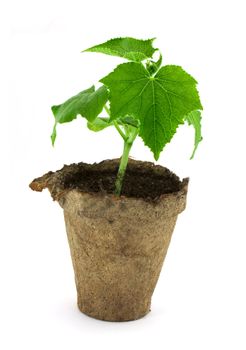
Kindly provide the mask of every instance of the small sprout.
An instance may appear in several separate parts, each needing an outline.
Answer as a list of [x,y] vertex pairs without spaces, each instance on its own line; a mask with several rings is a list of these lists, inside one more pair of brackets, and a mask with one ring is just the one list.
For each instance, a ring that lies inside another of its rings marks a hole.
[[[202,107],[196,85],[196,80],[179,66],[173,65],[162,66],[162,56],[159,49],[153,47],[154,39],[142,40],[131,38],[116,38],[90,48],[83,52],[97,52],[122,57],[129,61],[119,65],[109,74],[100,80],[102,86],[96,90],[94,86],[72,97],[62,104],[51,108],[55,118],[55,123],[51,137],[53,146],[56,138],[56,127],[58,123],[70,122],[79,115],[87,119],[87,125],[90,130],[97,132],[113,125],[125,142],[115,185],[115,193],[118,197],[121,193],[125,173],[131,148],[137,136],[140,136],[153,153],[156,161],[166,144],[170,142],[178,127],[186,121],[195,128],[195,144],[191,159],[192,159],[199,143],[202,139],[201,132],[201,113]],[[103,109],[109,114],[107,118],[100,116]],[[156,62],[153,58],[155,52],[159,57]]]

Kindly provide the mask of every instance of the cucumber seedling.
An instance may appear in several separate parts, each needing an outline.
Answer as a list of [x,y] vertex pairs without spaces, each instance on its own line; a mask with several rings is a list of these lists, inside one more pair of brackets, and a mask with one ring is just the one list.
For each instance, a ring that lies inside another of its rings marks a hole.
[[[129,61],[119,65],[108,75],[100,80],[101,86],[97,89],[93,86],[72,97],[62,104],[51,107],[55,119],[55,123],[51,137],[53,146],[56,138],[56,128],[58,123],[70,122],[80,115],[87,119],[87,125],[90,130],[97,132],[111,126],[115,128],[123,139],[124,143],[123,151],[115,184],[115,194],[120,196],[130,151],[136,137],[140,136],[153,153],[156,161],[166,144],[170,142],[180,124],[187,123],[195,128],[195,136],[194,149],[191,157],[192,159],[199,143],[202,139],[201,132],[201,113],[202,107],[196,85],[196,80],[179,66],[173,65],[162,65],[162,56],[159,49],[153,47],[154,39],[142,40],[131,38],[116,38],[83,51],[86,52],[94,52],[121,57]],[[153,54],[158,51],[158,60],[153,60]],[[101,115],[103,111],[107,112],[107,117]]]

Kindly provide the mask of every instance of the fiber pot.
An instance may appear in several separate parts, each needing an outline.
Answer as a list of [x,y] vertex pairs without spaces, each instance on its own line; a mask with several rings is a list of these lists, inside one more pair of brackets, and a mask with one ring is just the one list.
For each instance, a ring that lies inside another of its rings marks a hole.
[[79,309],[85,314],[101,320],[114,321],[124,321],[140,319],[150,311],[151,298],[159,276],[168,248],[178,215],[185,209],[188,183],[188,179],[180,181],[178,177],[167,169],[150,163],[137,161],[130,159],[125,178],[122,194],[119,198],[113,194],[114,184],[120,159],[116,159],[93,164],[82,163],[65,166],[60,170],[55,172],[50,172],[41,177],[34,180],[30,185],[33,190],[38,191],[48,188],[53,199],[59,202],[64,211],[64,216],[75,276]]

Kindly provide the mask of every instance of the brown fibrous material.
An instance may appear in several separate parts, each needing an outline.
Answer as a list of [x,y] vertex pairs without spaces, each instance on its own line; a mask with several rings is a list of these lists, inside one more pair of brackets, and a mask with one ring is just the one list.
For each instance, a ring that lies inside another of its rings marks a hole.
[[120,160],[116,159],[93,164],[80,163],[67,166],[56,172],[50,172],[32,181],[30,186],[33,190],[38,191],[48,188],[53,199],[58,201],[63,209],[67,233],[75,275],[78,299],[78,307],[83,313],[98,319],[112,321],[121,321],[134,320],[142,317],[150,311],[151,298],[158,279],[178,215],[185,209],[188,183],[188,179],[181,180],[166,168],[146,162],[137,161],[130,159],[126,174],[122,193],[120,197],[113,195],[114,184]]

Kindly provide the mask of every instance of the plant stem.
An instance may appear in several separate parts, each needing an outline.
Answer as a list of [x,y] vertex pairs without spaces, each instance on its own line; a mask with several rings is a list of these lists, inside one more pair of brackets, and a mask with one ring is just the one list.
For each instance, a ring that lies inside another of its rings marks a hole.
[[[116,120],[113,120],[113,124],[121,136],[124,140],[125,142],[127,138],[126,136],[120,127]],[[110,111],[106,104],[105,103],[104,108],[105,110],[109,116],[109,117],[111,116]]]
[[124,143],[124,147],[123,152],[120,163],[115,184],[115,195],[120,196],[122,188],[123,182],[124,177],[128,161],[129,153],[132,146],[132,143],[129,143],[125,141]]
[[123,182],[128,162],[129,154],[134,141],[138,133],[138,129],[134,127],[132,127],[127,138],[125,138],[124,143],[123,153],[121,159],[120,164],[117,175],[115,185],[115,195],[120,196],[122,189]]
[[116,121],[113,121],[113,123],[115,127],[121,136],[124,140],[125,142],[127,139],[127,138],[123,131],[122,131],[120,127]]
[[106,104],[105,103],[104,108],[105,110],[110,117],[110,111]]
[[[120,196],[122,189],[123,182],[128,162],[129,154],[134,141],[139,132],[139,128],[134,126],[128,125],[127,124],[123,125],[125,132],[125,134],[119,125],[116,120],[115,121],[114,119],[113,124],[123,139],[124,140],[124,144],[123,153],[121,159],[120,164],[117,175],[115,185],[115,192],[114,190],[115,195]],[[104,108],[110,118],[111,116],[110,111],[106,104],[105,104]]]

